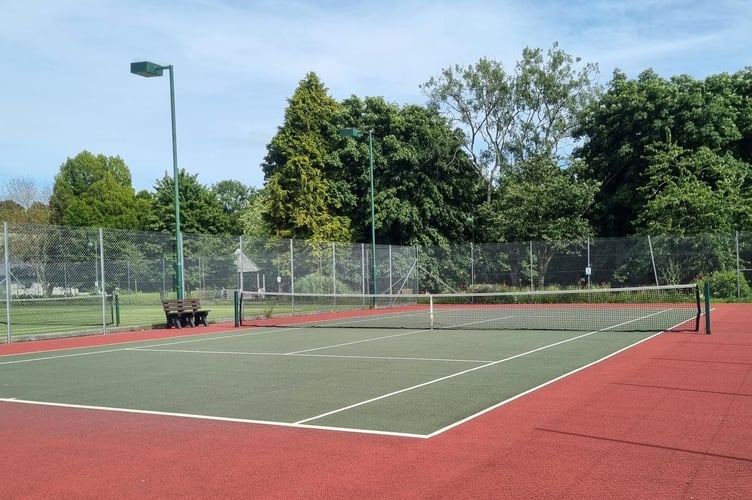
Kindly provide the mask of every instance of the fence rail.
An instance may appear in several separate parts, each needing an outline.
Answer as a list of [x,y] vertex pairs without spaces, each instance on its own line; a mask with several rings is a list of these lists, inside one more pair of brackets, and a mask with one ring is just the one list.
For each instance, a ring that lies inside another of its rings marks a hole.
[[[347,294],[372,291],[371,260],[376,260],[376,289],[379,294],[506,291],[520,289],[595,287],[617,287],[684,284],[722,272],[725,286],[713,288],[729,299],[745,298],[750,294],[748,280],[752,275],[752,233],[676,236],[672,235],[490,244],[467,243],[441,247],[409,247],[377,244],[373,257],[370,245],[183,234],[183,268],[186,296],[199,297],[211,307],[214,320],[233,319],[232,290]],[[0,343],[49,336],[103,333],[117,329],[141,328],[164,323],[160,300],[176,296],[175,235],[120,230],[3,223],[2,256],[0,260],[0,304],[7,334],[0,334]]]

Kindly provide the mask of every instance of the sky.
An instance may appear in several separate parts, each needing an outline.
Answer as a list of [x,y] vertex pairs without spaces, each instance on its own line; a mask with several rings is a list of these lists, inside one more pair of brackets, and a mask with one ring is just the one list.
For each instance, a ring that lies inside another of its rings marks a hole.
[[178,165],[207,187],[222,180],[237,180],[248,186],[263,187],[264,179],[261,165],[269,142],[282,124],[288,100],[307,73],[315,72],[334,98],[380,96],[397,105],[425,104],[427,100],[419,86],[449,66],[470,65],[485,57],[500,61],[511,71],[525,47],[547,49],[556,41],[564,52],[599,65],[599,83],[606,86],[617,67],[631,78],[650,68],[666,78],[684,73],[698,79],[725,72],[733,73],[752,65],[752,0],[351,0],[347,2],[330,0],[0,0],[0,188],[15,179],[31,180],[40,190],[51,189],[61,165],[83,151],[122,158],[130,169],[134,189],[153,191],[157,180],[172,173],[172,159],[169,78],[143,78],[129,73],[130,62],[145,60],[174,67]]

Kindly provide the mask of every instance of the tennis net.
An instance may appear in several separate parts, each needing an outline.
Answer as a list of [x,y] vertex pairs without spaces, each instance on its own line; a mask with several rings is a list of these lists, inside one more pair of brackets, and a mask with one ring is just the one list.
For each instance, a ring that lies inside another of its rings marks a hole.
[[360,294],[258,293],[244,292],[240,294],[240,321],[243,326],[361,327],[370,328],[536,330],[615,331],[699,331],[702,308],[699,286],[683,285],[627,288],[612,288],[492,293],[365,295]]

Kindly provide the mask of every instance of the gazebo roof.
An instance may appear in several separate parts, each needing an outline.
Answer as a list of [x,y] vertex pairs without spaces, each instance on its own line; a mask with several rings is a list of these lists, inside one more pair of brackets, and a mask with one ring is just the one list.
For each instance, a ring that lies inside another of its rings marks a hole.
[[237,268],[237,272],[260,272],[262,269],[250,258],[238,249],[234,252],[236,257],[235,261]]

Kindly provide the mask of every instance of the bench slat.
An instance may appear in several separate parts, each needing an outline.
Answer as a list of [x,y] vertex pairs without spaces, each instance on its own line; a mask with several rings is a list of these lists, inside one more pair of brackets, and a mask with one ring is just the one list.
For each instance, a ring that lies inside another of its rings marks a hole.
[[211,310],[202,309],[200,303],[200,299],[190,298],[185,299],[166,299],[162,301],[163,309],[166,315],[168,329],[174,325],[177,329],[187,325],[194,326],[198,323],[208,326],[208,314]]

